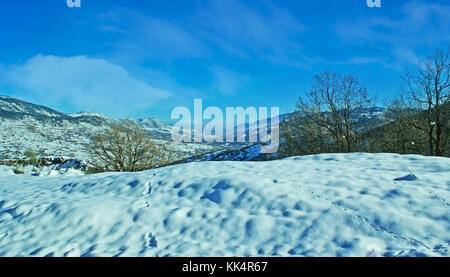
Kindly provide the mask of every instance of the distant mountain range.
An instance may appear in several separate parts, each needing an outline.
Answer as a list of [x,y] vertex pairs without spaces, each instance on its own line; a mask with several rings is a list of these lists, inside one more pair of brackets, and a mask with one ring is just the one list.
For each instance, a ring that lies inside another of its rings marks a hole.
[[[41,105],[34,104],[7,96],[0,96],[0,160],[22,158],[25,151],[29,149],[34,151],[43,156],[69,156],[88,160],[91,158],[87,149],[90,138],[93,134],[104,129],[111,123],[120,121],[122,119],[115,119],[93,112],[82,112],[74,114],[66,114]],[[171,140],[171,134],[172,126],[156,118],[142,118],[134,121],[144,128],[159,144],[163,144],[173,152],[173,161],[232,160],[261,160],[258,144],[249,142],[239,143],[203,143],[199,144],[193,143],[176,143]],[[358,117],[367,122],[382,118],[384,110],[383,108],[374,107],[358,111]],[[243,124],[247,135],[251,131],[257,131],[256,125],[261,125],[261,122]],[[293,117],[294,113],[280,115],[280,123]],[[270,118],[266,124],[270,127]]]
[[[84,159],[90,158],[87,146],[91,135],[105,128],[111,123],[121,121],[93,112],[84,112],[73,114],[66,114],[49,108],[6,96],[0,96],[0,160],[23,158],[23,154],[28,148],[42,155],[55,156],[71,156]],[[157,143],[163,144],[174,152],[174,159],[182,159],[192,156],[215,151],[224,148],[217,145],[176,143],[171,141],[171,126],[156,118],[145,118],[134,120],[150,133]]]

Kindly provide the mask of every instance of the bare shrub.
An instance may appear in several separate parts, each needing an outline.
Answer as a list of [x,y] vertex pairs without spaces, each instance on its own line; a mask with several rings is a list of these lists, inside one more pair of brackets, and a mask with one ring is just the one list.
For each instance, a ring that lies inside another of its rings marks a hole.
[[164,150],[162,146],[156,145],[146,130],[130,120],[124,120],[119,123],[111,124],[107,129],[92,136],[89,146],[89,151],[96,160],[95,164],[105,170],[121,171],[134,172],[153,168],[164,165],[167,161],[164,157]]

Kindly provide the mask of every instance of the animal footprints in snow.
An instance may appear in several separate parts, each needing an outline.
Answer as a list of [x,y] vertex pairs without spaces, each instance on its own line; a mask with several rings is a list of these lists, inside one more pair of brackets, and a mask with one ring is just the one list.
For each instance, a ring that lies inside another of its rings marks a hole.
[[142,203],[141,208],[146,209],[150,208],[150,201],[146,200],[146,198],[145,197],[150,195],[152,192],[152,188],[150,183],[145,183],[144,187],[144,191],[142,192],[142,196],[144,196],[140,199],[142,199]]
[[345,207],[338,201],[331,201],[326,197],[321,197],[317,194],[310,190],[302,188],[305,192],[309,192],[313,198],[322,201],[327,202],[336,208],[346,213],[349,213],[356,217],[363,222],[369,226],[373,230],[377,232],[382,232],[390,235],[394,238],[408,242],[410,244],[418,246],[424,248],[431,249],[423,243],[413,238],[406,236],[401,236],[391,231],[381,227],[376,224],[372,223],[368,217],[362,216],[356,211],[352,209]]
[[142,195],[147,196],[145,195],[150,195],[152,192],[152,188],[150,183],[146,183],[144,187],[144,191],[143,191]]
[[144,201],[143,206],[142,204],[142,208],[148,209],[149,207],[150,209],[151,203],[150,205],[150,201]]
[[[435,194],[430,191],[429,192],[430,198],[436,200],[440,200],[444,205],[445,203],[446,207],[450,207],[450,203],[444,198],[442,198],[439,196]],[[450,213],[450,211],[447,212]]]
[[156,248],[157,246],[157,242],[156,238],[151,232],[147,232],[144,237],[145,241],[145,247],[148,248]]

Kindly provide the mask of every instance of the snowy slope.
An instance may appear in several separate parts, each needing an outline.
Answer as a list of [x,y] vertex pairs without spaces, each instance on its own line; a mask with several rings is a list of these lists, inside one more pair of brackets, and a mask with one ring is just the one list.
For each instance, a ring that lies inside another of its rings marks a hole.
[[184,161],[187,162],[213,161],[260,161],[278,159],[278,153],[267,154],[261,153],[261,144],[255,144],[249,146],[238,149],[227,149],[218,151],[211,153],[190,157]]
[[[104,129],[111,123],[119,121],[94,112],[83,112],[75,114],[65,114],[46,107],[5,96],[0,96],[0,160],[24,158],[24,153],[28,148],[44,156],[71,156],[86,160],[91,160],[87,146],[92,135]],[[171,126],[157,119],[153,118],[135,120],[156,139],[158,144],[163,144],[170,150],[174,152],[174,162],[191,156],[213,152],[225,148],[217,145],[199,144],[189,144],[175,143],[171,141]]]
[[[450,159],[442,158],[385,154],[336,154],[300,157],[268,162],[208,162],[183,164],[139,173],[109,173],[79,177],[54,176],[50,177],[15,176],[4,168],[0,168],[0,225],[0,256],[265,256],[449,256],[450,236]],[[408,175],[412,172],[419,178],[414,181],[395,182],[394,179]]]
[[166,123],[156,118],[144,118],[136,120],[136,124],[137,123],[145,129],[151,134],[155,137],[162,139],[171,140],[171,137],[172,127]]
[[5,96],[0,96],[0,160],[5,159],[18,159],[23,157],[23,153],[29,148],[43,155],[75,155],[81,158],[87,158],[88,156],[85,146],[89,139],[89,135],[104,128],[109,121],[105,118],[96,116],[80,114],[78,116],[68,115],[62,113],[48,108]]

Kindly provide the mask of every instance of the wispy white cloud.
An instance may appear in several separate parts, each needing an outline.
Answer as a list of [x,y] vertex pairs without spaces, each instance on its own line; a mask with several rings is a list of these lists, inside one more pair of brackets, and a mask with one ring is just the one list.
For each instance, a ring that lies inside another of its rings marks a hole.
[[[350,20],[341,21],[336,25],[335,30],[342,42],[371,47],[378,49],[382,55],[388,54],[390,58],[389,62],[384,58],[379,60],[387,66],[399,66],[412,63],[415,64],[423,53],[416,53],[417,49],[431,48],[450,42],[450,6],[444,3],[428,2],[415,0],[401,6],[399,16],[373,16]],[[371,57],[366,60],[372,63],[375,58]]]
[[2,69],[2,80],[10,89],[12,95],[54,107],[69,107],[77,111],[90,110],[116,116],[130,116],[130,110],[136,113],[147,108],[155,106],[158,102],[171,96],[171,92],[157,88],[143,81],[132,77],[123,67],[110,63],[106,60],[90,58],[84,56],[66,57],[48,56],[40,54],[28,60],[22,64],[6,66]]
[[[285,65],[305,68],[321,60],[304,54],[299,38],[309,30],[296,19],[288,10],[284,9],[269,1],[260,1],[253,3],[235,0],[201,0],[196,2],[196,7],[189,13],[181,12],[178,17],[156,16],[142,13],[137,10],[128,9],[121,7],[113,7],[108,11],[97,16],[98,20],[97,29],[106,32],[111,32],[115,39],[112,44],[116,49],[111,55],[112,59],[121,64],[126,64],[133,60],[138,64],[145,60],[169,62],[180,59],[195,59],[196,64],[202,64],[212,75],[211,83],[206,90],[225,95],[232,95],[241,92],[251,80],[249,76],[232,67],[227,67],[220,63],[228,58],[247,61],[256,60],[276,65]],[[201,92],[184,87],[180,90],[176,89],[178,95],[181,90],[201,96]],[[207,81],[210,77],[205,75],[200,77]],[[211,60],[215,61],[216,66],[211,66]]]
[[110,10],[96,16],[99,22],[95,28],[100,31],[109,32],[113,34],[115,38],[112,42],[112,46],[116,48],[116,55],[124,55],[131,56],[135,59],[144,60],[149,58],[156,60],[168,60],[180,58],[192,58],[207,57],[209,54],[209,49],[205,43],[194,34],[183,21],[172,18],[171,19],[154,17],[135,10],[122,7],[115,7]]
[[286,64],[305,63],[305,57],[302,53],[302,46],[299,42],[299,37],[307,31],[307,28],[298,21],[288,10],[280,8],[274,4],[267,1],[261,2],[257,10],[254,6],[250,7],[241,1],[231,0],[213,0],[208,2],[198,13],[196,17],[199,32],[207,39],[211,41],[228,54],[247,58],[256,57],[264,59],[277,64]]
[[213,55],[226,55],[243,59],[260,58],[274,64],[284,64],[300,66],[311,63],[311,59],[302,53],[302,45],[297,41],[308,30],[287,9],[283,9],[268,1],[258,1],[257,6],[247,2],[234,0],[209,0],[196,2],[197,6],[193,13],[185,13],[175,17],[157,17],[121,7],[116,7],[96,17],[102,22],[95,27],[101,31],[112,32],[119,36],[113,43],[120,51],[130,53],[141,58],[164,59],[193,58],[209,58]]

